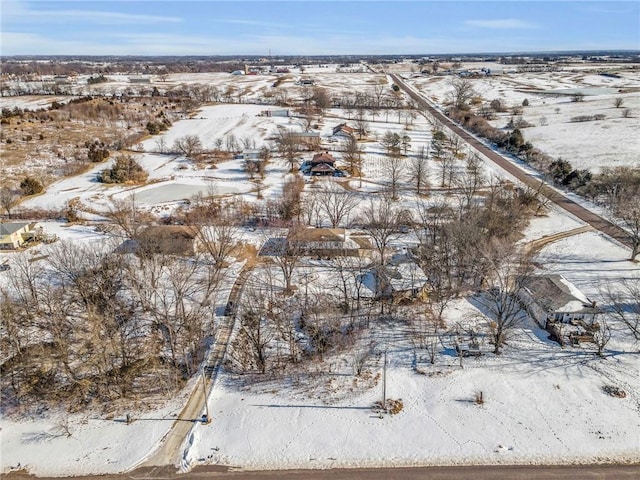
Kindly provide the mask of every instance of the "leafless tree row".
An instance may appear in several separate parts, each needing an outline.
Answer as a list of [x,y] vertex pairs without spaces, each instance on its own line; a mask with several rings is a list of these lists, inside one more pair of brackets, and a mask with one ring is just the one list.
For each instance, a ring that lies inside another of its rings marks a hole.
[[113,241],[100,246],[57,243],[45,259],[35,261],[25,254],[18,255],[8,275],[9,286],[1,291],[3,324],[1,330],[3,399],[18,405],[36,398],[46,401],[67,401],[75,405],[156,394],[165,394],[176,389],[197,370],[206,350],[206,338],[213,335],[216,296],[225,274],[225,261],[236,241],[231,228],[224,225],[208,228],[196,225],[190,227],[202,248],[187,257],[168,253],[162,238],[146,236],[133,219],[121,220],[127,242]]

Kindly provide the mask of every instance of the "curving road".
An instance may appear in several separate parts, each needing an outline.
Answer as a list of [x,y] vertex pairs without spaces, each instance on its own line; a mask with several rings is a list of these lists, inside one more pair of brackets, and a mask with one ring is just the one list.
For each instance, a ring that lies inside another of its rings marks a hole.
[[442,113],[433,107],[426,99],[411,88],[396,74],[389,74],[393,81],[421,107],[425,109],[432,117],[452,131],[477,151],[526,185],[538,191],[552,202],[598,230],[604,233],[627,247],[632,248],[632,239],[629,233],[616,225],[575,202],[525,171],[490,148],[475,137],[463,129]]

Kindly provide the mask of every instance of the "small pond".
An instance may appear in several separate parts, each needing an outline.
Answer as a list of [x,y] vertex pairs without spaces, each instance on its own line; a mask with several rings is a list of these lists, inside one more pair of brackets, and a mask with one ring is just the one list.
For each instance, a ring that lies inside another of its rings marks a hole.
[[[177,183],[163,184],[153,187],[135,191],[136,201],[140,203],[150,205],[168,202],[172,202],[189,199],[198,194],[208,195],[210,191],[210,187],[206,185],[183,184]],[[233,186],[216,184],[212,189],[218,195],[240,193],[239,189]]]

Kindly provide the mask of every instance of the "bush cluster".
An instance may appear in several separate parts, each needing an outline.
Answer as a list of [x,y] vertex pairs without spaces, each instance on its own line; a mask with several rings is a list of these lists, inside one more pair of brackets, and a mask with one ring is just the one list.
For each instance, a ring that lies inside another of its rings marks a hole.
[[143,182],[147,178],[147,174],[141,166],[130,156],[123,155],[118,157],[112,167],[101,171],[98,176],[98,180],[103,183]]

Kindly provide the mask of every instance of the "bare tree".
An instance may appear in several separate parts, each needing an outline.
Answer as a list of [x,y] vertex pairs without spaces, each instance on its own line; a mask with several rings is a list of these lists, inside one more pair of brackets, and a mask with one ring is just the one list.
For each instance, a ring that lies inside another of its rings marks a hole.
[[506,242],[498,241],[492,241],[485,244],[478,252],[483,266],[485,283],[489,286],[478,296],[478,302],[484,309],[489,317],[489,328],[494,347],[494,353],[499,354],[501,348],[507,340],[510,332],[519,325],[522,317],[521,307],[518,295],[523,281],[532,272],[532,263],[526,254],[520,252],[512,245]]
[[630,259],[633,262],[640,252],[640,188],[636,187],[624,188],[618,193],[614,207],[614,215],[622,220],[630,233],[630,237],[632,248]]
[[284,293],[290,295],[292,292],[292,280],[294,271],[303,255],[303,252],[299,242],[289,240],[302,230],[295,226],[294,228],[290,229],[288,237],[283,243],[280,249],[272,258],[274,263],[282,273],[284,281]]
[[332,228],[336,228],[342,224],[348,222],[349,217],[353,212],[359,201],[358,195],[352,191],[346,190],[331,181],[325,187],[317,193],[317,199],[323,211],[328,218]]
[[454,185],[458,188],[459,193],[458,195],[461,200],[461,205],[462,209],[470,209],[474,198],[485,181],[480,160],[478,155],[474,152],[467,160],[467,165],[465,170],[460,174],[455,177]]
[[441,180],[441,187],[443,188],[452,186],[456,171],[456,161],[454,155],[450,152],[446,152],[439,157],[439,164]]
[[624,102],[624,98],[620,97],[616,97],[614,100],[614,104],[615,108],[620,108],[623,106]]
[[320,115],[322,116],[325,109],[331,105],[331,100],[327,92],[324,88],[318,87],[313,88],[313,97],[312,97],[316,107],[319,111]]
[[233,342],[232,356],[245,370],[256,369],[262,374],[266,373],[268,360],[267,350],[274,337],[274,331],[268,323],[265,309],[263,292],[252,287],[252,289],[246,289],[242,296],[240,310],[240,327]]
[[385,265],[386,251],[390,243],[397,235],[398,231],[398,212],[392,200],[387,197],[383,197],[377,203],[372,199],[364,208],[362,214],[363,228],[370,236],[379,255],[380,264]]
[[282,130],[275,141],[280,154],[290,163],[290,171],[294,172],[296,168],[296,159],[300,149],[300,143],[297,135],[293,132]]
[[231,153],[236,152],[240,150],[240,146],[239,145],[238,140],[234,134],[232,133],[228,133],[224,138],[225,147],[226,151]]
[[428,153],[427,149],[422,145],[418,151],[415,157],[412,158],[408,166],[408,175],[410,179],[415,185],[417,195],[421,195],[424,189],[429,187],[429,176]]
[[135,239],[139,238],[141,231],[149,225],[152,220],[149,214],[141,210],[136,203],[135,194],[123,199],[112,199],[112,205],[105,215],[111,222],[118,226],[126,238],[131,239]]
[[427,353],[430,364],[435,364],[435,362],[440,342],[440,321],[429,311],[412,314],[412,319],[410,324],[411,338],[416,349],[424,349]]
[[314,226],[321,226],[321,221],[322,207],[319,201],[319,192],[314,191],[304,192],[301,203],[301,214],[304,222],[308,225],[316,224]]
[[190,227],[194,233],[197,241],[198,247],[210,257],[215,268],[219,269],[223,268],[231,253],[236,246],[237,242],[237,230],[235,226],[222,220],[219,220],[214,223],[209,225],[205,225],[201,223],[193,225]]
[[8,217],[11,218],[11,211],[16,201],[17,196],[13,190],[6,186],[0,187],[0,205],[6,212]]
[[197,135],[193,134],[188,134],[176,139],[174,142],[173,148],[178,152],[182,154],[189,159],[193,159],[202,152],[202,143],[200,139]]
[[380,142],[380,143],[384,148],[388,156],[399,156],[401,150],[402,138],[399,134],[389,130],[387,130],[384,134]]
[[166,153],[167,149],[167,146],[166,141],[163,136],[158,137],[155,142],[158,153],[162,154]]
[[358,134],[358,138],[361,139],[367,135],[369,130],[369,124],[366,120],[363,109],[359,109],[356,114],[354,122],[354,127]]
[[604,318],[600,318],[597,323],[597,327],[593,333],[593,340],[596,347],[598,356],[602,357],[606,346],[611,338],[611,330],[608,324]]
[[452,102],[456,108],[460,108],[462,109],[466,108],[468,103],[476,94],[473,88],[472,82],[468,78],[460,77],[454,77],[449,84],[452,89],[451,96]]
[[343,148],[344,152],[343,157],[349,168],[349,173],[354,176],[361,174],[361,156],[362,152],[359,146],[358,142],[356,138],[352,136],[348,136],[343,143]]
[[399,187],[404,177],[406,167],[404,159],[397,155],[393,155],[385,159],[382,168],[387,181],[390,195],[392,200],[397,200]]

